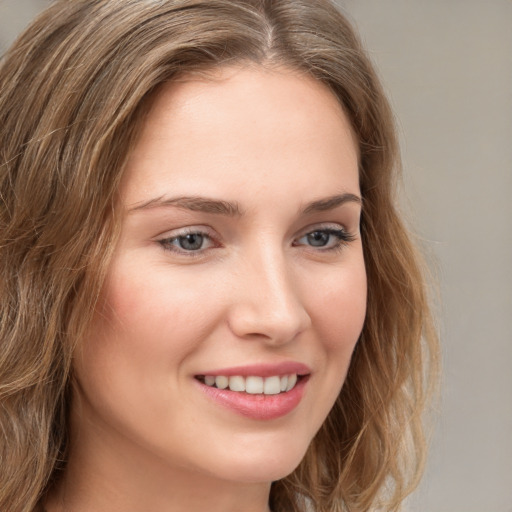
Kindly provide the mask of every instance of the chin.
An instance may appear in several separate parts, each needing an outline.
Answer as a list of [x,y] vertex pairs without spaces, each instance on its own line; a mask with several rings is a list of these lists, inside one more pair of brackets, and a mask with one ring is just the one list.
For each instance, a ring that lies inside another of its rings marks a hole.
[[275,444],[255,441],[252,445],[241,448],[234,443],[231,453],[216,465],[215,475],[224,479],[246,483],[259,483],[276,481],[286,477],[294,471],[300,463],[305,455],[309,445],[309,441],[291,440],[292,433],[288,432],[285,440]]
[[233,466],[215,474],[216,479],[220,477],[225,480],[249,484],[262,483],[270,483],[284,478],[293,472],[302,460],[302,458],[297,458],[293,460],[268,460],[261,464],[254,465],[252,464],[242,464]]

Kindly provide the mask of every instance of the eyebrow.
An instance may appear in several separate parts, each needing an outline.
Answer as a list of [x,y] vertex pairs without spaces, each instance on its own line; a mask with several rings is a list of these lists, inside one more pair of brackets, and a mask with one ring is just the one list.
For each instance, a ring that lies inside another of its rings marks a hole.
[[130,209],[130,211],[136,211],[156,208],[161,207],[174,207],[208,213],[224,215],[233,217],[242,215],[243,213],[238,203],[196,196],[183,196],[172,198],[168,198],[162,196],[150,200],[142,204]]
[[344,204],[352,202],[356,203],[362,206],[362,199],[360,196],[350,193],[345,193],[337,195],[331,196],[326,198],[314,201],[306,205],[302,212],[304,214],[308,214],[318,212],[331,210],[336,208]]
[[[162,207],[175,207],[195,211],[214,214],[224,215],[232,217],[243,215],[243,210],[237,202],[233,202],[197,196],[183,196],[171,198],[161,196],[145,202],[130,209],[130,212],[150,209]],[[300,213],[307,214],[331,210],[350,202],[356,203],[362,205],[362,198],[352,193],[343,193],[307,203]]]

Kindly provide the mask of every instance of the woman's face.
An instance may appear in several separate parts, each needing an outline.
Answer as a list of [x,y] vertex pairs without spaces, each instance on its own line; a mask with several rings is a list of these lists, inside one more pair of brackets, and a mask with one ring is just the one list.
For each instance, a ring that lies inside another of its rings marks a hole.
[[288,71],[252,67],[224,69],[211,79],[191,79],[167,85],[158,93],[128,163],[121,192],[124,215],[121,236],[108,272],[101,304],[90,334],[74,359],[78,384],[73,423],[88,449],[81,456],[92,458],[99,451],[105,468],[121,460],[150,465],[158,459],[159,466],[230,481],[268,482],[285,476],[296,467],[339,394],[366,315],[366,276],[359,230],[360,208],[357,145],[347,118],[329,89],[310,78]]

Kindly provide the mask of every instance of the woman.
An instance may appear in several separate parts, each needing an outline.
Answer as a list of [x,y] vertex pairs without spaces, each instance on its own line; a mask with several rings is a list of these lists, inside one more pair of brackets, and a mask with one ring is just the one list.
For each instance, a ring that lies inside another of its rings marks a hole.
[[424,460],[421,414],[437,351],[418,258],[393,204],[398,158],[391,113],[373,69],[348,23],[328,1],[213,0],[61,1],[54,2],[26,31],[7,53],[0,72],[2,269],[0,384],[1,461],[0,509],[12,511],[159,510],[331,511],[396,510],[417,482]]

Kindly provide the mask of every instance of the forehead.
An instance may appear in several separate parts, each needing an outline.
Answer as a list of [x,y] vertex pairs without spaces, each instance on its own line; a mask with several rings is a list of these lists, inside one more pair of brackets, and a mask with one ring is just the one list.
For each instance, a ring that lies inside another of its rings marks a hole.
[[[315,188],[315,181],[329,182],[328,178],[342,179],[338,188],[358,190],[358,144],[348,120],[338,100],[327,87],[309,76],[286,69],[269,69],[254,66],[221,69],[209,76],[196,77],[188,76],[164,85],[156,94],[138,140],[129,158],[123,189],[124,202],[132,205],[144,199],[143,192],[162,195],[170,190],[174,194],[193,193],[210,195],[218,189],[222,196],[226,194],[226,183],[230,183],[234,189],[242,183],[249,187],[271,186],[277,177],[288,183],[308,177],[307,188]],[[189,190],[176,190],[183,186]]]

